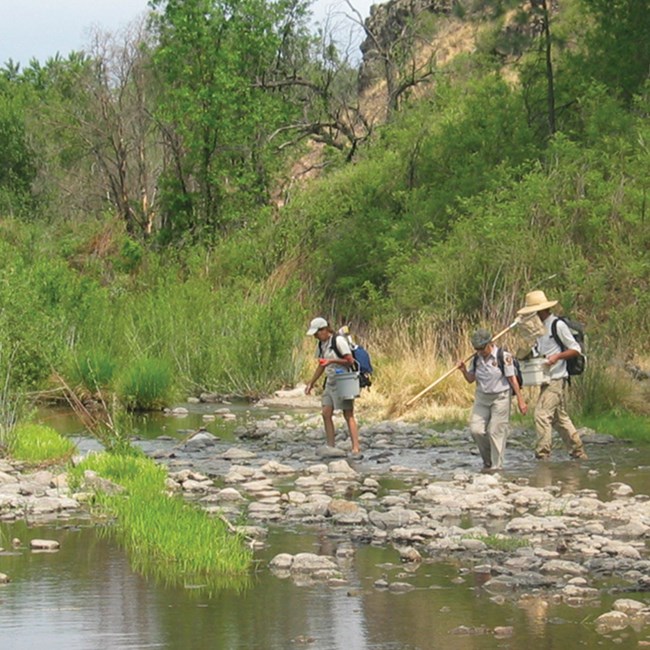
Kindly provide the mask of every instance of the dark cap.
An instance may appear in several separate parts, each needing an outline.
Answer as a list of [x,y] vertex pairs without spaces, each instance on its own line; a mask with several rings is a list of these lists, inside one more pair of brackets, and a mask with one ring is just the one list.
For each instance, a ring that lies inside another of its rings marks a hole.
[[477,330],[472,334],[471,338],[471,342],[472,346],[476,349],[480,349],[484,348],[487,344],[491,342],[492,338],[492,334],[487,330],[482,328]]

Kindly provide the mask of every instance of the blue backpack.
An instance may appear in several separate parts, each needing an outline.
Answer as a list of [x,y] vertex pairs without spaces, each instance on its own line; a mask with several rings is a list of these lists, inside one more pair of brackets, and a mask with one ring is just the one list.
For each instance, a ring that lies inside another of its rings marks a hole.
[[[369,353],[363,346],[354,344],[350,346],[354,358],[356,363],[356,369],[359,373],[359,383],[361,388],[368,388],[373,384],[370,376],[373,372],[373,368]],[[332,338],[331,347],[338,357],[343,358],[339,350],[336,342],[338,337],[344,335],[335,334]]]

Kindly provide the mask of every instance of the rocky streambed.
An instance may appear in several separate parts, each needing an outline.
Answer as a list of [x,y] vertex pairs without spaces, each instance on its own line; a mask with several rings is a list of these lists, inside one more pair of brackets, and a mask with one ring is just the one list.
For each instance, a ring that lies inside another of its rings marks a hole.
[[[606,635],[629,626],[641,630],[650,623],[650,612],[644,594],[650,590],[650,561],[647,542],[650,532],[650,498],[619,478],[616,458],[634,454],[631,463],[642,476],[647,450],[636,450],[593,432],[583,432],[591,460],[584,463],[570,462],[563,450],[555,450],[553,460],[541,466],[532,459],[532,432],[514,431],[509,442],[506,470],[500,474],[483,474],[466,430],[437,432],[427,426],[393,421],[362,426],[363,458],[351,458],[344,430],[339,431],[336,448],[324,447],[320,417],[276,413],[264,418],[264,413],[236,429],[236,441],[226,441],[202,429],[180,441],[170,436],[136,443],[149,455],[168,467],[168,489],[180,492],[215,516],[223,517],[246,536],[253,548],[264,547],[267,532],[275,526],[297,531],[317,528],[333,541],[330,554],[288,553],[279,548],[268,567],[278,578],[293,580],[297,585],[324,582],[334,588],[345,585],[345,562],[361,544],[388,547],[395,550],[395,563],[409,569],[398,577],[377,579],[373,588],[401,592],[415,588],[413,579],[421,568],[435,562],[453,562],[458,568],[458,581],[473,580],[497,602],[533,598],[580,607],[592,604],[596,609],[603,594],[617,596],[611,608],[596,619],[597,630]],[[6,460],[0,463],[0,515],[4,521],[22,517],[32,521],[78,517],[83,510],[84,494],[71,494],[64,476],[45,471],[28,472]],[[105,489],[94,476],[88,476],[89,488]],[[457,633],[475,633],[470,628]]]

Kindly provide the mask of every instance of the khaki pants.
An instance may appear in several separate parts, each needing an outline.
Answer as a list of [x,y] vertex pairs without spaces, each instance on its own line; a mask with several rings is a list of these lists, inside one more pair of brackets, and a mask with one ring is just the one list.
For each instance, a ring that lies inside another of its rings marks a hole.
[[584,453],[583,444],[566,410],[566,380],[557,378],[546,385],[541,386],[539,398],[536,405],[534,415],[537,437],[535,453],[537,457],[547,457],[551,454],[552,442],[552,429],[555,428],[559,432],[566,447],[574,456]]
[[485,468],[491,468],[497,470],[502,469],[509,427],[511,396],[510,389],[494,394],[485,393],[477,389],[475,399],[470,418],[470,432],[478,447]]

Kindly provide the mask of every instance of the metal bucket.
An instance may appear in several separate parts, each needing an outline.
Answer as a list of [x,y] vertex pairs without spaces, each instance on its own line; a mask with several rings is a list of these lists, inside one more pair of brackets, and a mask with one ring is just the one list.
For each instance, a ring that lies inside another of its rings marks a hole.
[[347,372],[335,375],[335,388],[337,396],[340,400],[347,400],[354,399],[360,395],[359,372]]
[[525,386],[534,386],[550,383],[550,368],[543,357],[539,357],[520,362],[524,387]]

